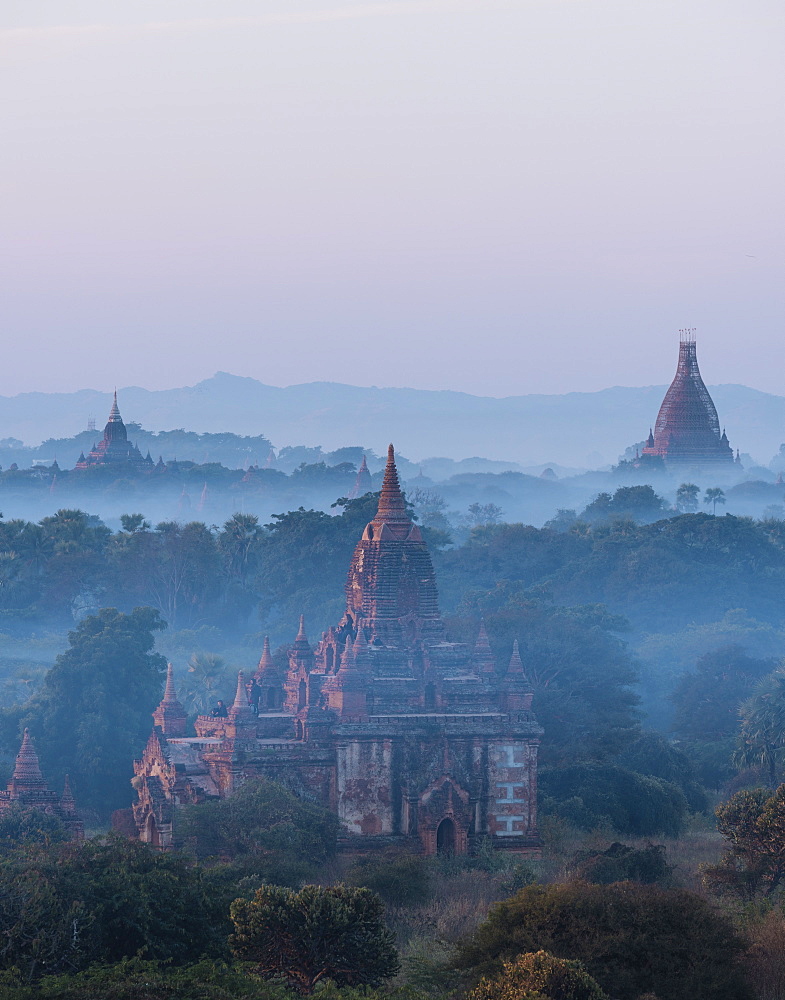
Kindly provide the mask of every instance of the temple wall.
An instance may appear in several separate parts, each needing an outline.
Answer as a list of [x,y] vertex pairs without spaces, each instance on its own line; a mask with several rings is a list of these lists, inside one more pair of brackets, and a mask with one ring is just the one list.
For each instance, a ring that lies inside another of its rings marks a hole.
[[395,832],[395,806],[393,792],[393,746],[390,740],[371,741],[355,740],[337,745],[336,791],[336,809],[340,820],[350,833],[364,835],[389,834]]

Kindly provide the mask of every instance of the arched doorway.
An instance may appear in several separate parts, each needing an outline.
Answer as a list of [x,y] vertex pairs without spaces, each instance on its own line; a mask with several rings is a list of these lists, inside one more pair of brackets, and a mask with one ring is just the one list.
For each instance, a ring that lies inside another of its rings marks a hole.
[[425,696],[424,698],[426,711],[434,711],[436,708],[436,689],[434,684],[430,683],[425,686]]
[[441,855],[450,856],[455,855],[456,841],[456,829],[454,821],[449,818],[445,818],[438,824],[436,840],[437,854]]
[[298,709],[304,708],[306,704],[307,693],[307,689],[306,682],[302,679],[299,683],[298,694]]
[[149,844],[156,847],[160,846],[160,839],[159,832],[152,814],[148,814],[145,830],[145,835],[144,840]]
[[274,687],[269,687],[267,693],[267,708],[273,710],[277,707],[277,689]]

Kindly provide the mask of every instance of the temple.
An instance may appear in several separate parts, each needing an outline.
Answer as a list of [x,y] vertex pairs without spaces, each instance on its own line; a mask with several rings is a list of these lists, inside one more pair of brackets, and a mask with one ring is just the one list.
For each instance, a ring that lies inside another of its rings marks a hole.
[[83,824],[77,812],[67,775],[62,795],[49,790],[41,771],[38,757],[33,746],[29,731],[25,728],[22,742],[15,761],[14,771],[6,789],[0,791],[0,816],[16,805],[23,808],[33,808],[59,819],[69,832],[73,841],[81,841],[84,836]]
[[653,432],[651,430],[641,455],[658,456],[664,460],[667,466],[706,466],[731,465],[735,459],[724,429],[721,433],[716,408],[702,379],[698,365],[694,333],[692,329],[680,331],[679,361],[676,374],[662,402]]
[[536,799],[537,753],[542,731],[531,711],[533,691],[516,644],[500,670],[481,623],[475,645],[448,640],[440,613],[433,565],[419,529],[408,516],[391,445],[377,512],[362,534],[349,565],[344,616],[311,646],[302,619],[284,669],[275,665],[267,640],[254,676],[262,691],[258,717],[249,704],[245,677],[240,673],[234,700],[226,718],[196,717],[195,736],[186,736],[186,716],[177,700],[170,668],[164,698],[154,714],[154,728],[141,760],[135,762],[133,815],[140,839],[166,849],[176,843],[176,805],[226,796],[251,776],[264,776],[283,784],[298,795],[332,809],[341,821],[341,847],[351,851],[397,844],[422,853],[465,853],[482,838],[526,854],[538,851]]
[[372,492],[373,487],[371,474],[368,468],[365,455],[363,455],[362,461],[357,474],[354,485],[348,496],[348,499],[354,499],[363,496],[367,493]]
[[102,439],[87,455],[80,454],[75,469],[82,469],[106,466],[115,467],[128,466],[137,471],[147,471],[153,469],[153,462],[149,453],[144,458],[137,446],[129,442],[126,428],[119,411],[117,400],[117,394],[115,390],[113,403]]

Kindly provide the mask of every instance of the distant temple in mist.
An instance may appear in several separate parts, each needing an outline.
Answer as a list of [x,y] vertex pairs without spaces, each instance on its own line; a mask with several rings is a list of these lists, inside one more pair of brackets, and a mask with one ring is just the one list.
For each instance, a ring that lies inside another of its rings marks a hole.
[[22,742],[15,761],[14,771],[6,789],[0,791],[0,816],[16,806],[23,808],[32,808],[59,819],[68,831],[74,841],[81,841],[84,836],[83,824],[78,814],[67,775],[62,795],[49,789],[41,771],[38,757],[34,749],[29,731],[25,728]]
[[667,466],[706,466],[731,465],[734,461],[733,453],[724,429],[720,432],[720,424],[715,406],[701,376],[697,360],[695,330],[680,330],[679,359],[676,374],[661,404],[653,432],[651,430],[641,455],[662,457]]
[[137,446],[129,442],[126,428],[119,411],[115,390],[113,403],[102,439],[86,456],[81,452],[75,469],[86,469],[98,467],[115,467],[128,466],[137,471],[150,471],[154,466],[149,452],[144,458]]

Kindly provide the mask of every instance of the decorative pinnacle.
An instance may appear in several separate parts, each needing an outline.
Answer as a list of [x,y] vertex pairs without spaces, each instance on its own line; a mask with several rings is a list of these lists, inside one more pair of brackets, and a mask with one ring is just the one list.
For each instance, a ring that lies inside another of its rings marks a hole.
[[61,798],[61,805],[65,812],[75,812],[75,802],[70,785],[69,774],[65,775],[63,792]]
[[19,783],[30,784],[43,784],[44,780],[40,768],[38,757],[33,747],[29,731],[25,727],[21,746],[16,758],[12,780]]
[[361,465],[358,471],[361,472],[364,470],[367,470],[367,463],[365,454],[363,454]]
[[249,703],[245,686],[244,671],[239,670],[235,698],[229,713],[235,716],[240,713],[245,714],[251,712],[251,708]]
[[117,392],[115,388],[113,398],[113,404],[110,413],[109,418],[109,422],[121,422],[122,418],[121,418],[118,406],[117,399]]
[[352,642],[347,639],[342,653],[339,673],[345,673],[350,671],[354,668],[356,661],[354,646]]
[[358,626],[357,633],[353,645],[353,650],[355,657],[364,652],[367,648],[367,641],[362,626]]
[[258,666],[257,673],[261,674],[263,672],[274,668],[274,664],[271,653],[270,647],[269,636],[264,637],[263,649]]
[[483,617],[480,620],[480,625],[475,645],[475,652],[491,655],[491,649],[485,625]]
[[174,682],[173,673],[173,666],[170,661],[167,665],[167,676],[164,695],[162,700],[162,704],[169,704],[178,703]]
[[395,460],[394,445],[390,444],[388,448],[388,455],[378,509],[375,519],[377,523],[387,521],[409,521],[406,511],[404,498],[400,487]]
[[525,673],[522,660],[520,655],[518,639],[514,640],[513,649],[507,672],[508,676],[513,675],[520,675],[521,677],[525,677]]

